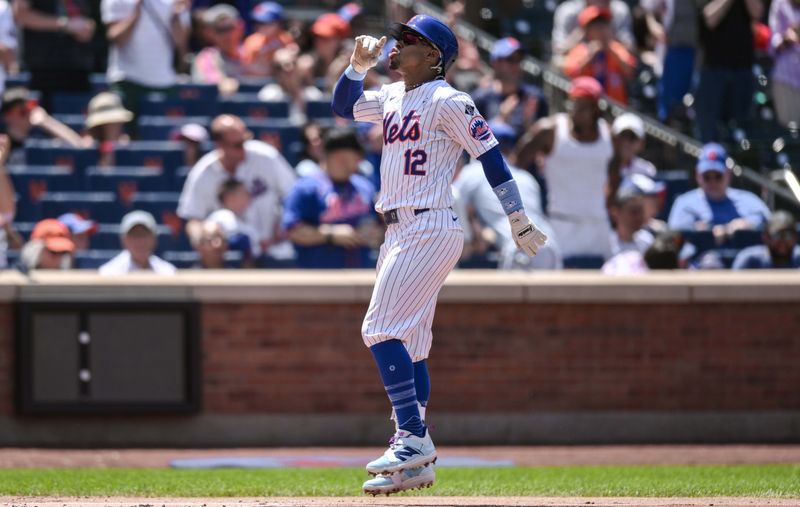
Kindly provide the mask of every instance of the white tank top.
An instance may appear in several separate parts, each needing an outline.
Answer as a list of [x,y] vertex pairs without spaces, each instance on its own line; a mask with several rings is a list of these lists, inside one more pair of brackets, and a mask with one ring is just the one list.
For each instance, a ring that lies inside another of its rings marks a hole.
[[605,190],[608,163],[612,156],[613,150],[607,123],[600,118],[598,127],[600,135],[597,141],[589,143],[582,143],[573,138],[570,131],[570,122],[567,114],[556,114],[556,125],[553,148],[549,156],[544,161],[544,175],[547,183],[548,201],[548,212],[551,216],[564,219],[606,219]]

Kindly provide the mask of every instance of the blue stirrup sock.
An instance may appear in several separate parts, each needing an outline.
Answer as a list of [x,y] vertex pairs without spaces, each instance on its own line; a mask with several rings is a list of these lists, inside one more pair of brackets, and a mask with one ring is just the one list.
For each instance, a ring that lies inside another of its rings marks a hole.
[[418,402],[422,407],[426,407],[430,397],[431,387],[429,373],[427,365],[427,360],[422,360],[413,363],[414,369],[414,379]]
[[380,373],[385,389],[396,414],[399,428],[420,437],[425,435],[425,426],[420,416],[414,376],[415,369],[410,356],[402,342],[396,339],[379,343],[370,347]]

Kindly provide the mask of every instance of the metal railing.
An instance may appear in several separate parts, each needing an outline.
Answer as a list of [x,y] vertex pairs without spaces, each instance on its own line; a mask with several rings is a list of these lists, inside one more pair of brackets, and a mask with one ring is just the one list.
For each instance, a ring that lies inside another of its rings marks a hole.
[[[727,163],[735,175],[762,189],[762,195],[770,206],[774,209],[776,197],[780,197],[800,212],[800,184],[792,171],[786,169],[774,171],[768,176],[750,168],[737,163],[730,157]],[[654,139],[679,151],[683,154],[696,159],[701,152],[702,144],[697,140],[665,125],[657,120],[636,110],[627,107],[605,97],[600,103],[600,107],[615,117],[627,112],[632,113],[640,117],[644,123],[647,134]],[[525,72],[566,96],[571,81],[550,65],[526,54],[522,62],[522,67]],[[497,39],[484,31],[464,21],[460,21],[454,29],[458,36],[473,43],[482,50],[490,52]],[[442,18],[443,14],[442,10],[428,2],[416,0],[388,0],[388,2],[414,11],[419,14],[426,14]],[[788,188],[781,186],[779,182],[784,183]]]

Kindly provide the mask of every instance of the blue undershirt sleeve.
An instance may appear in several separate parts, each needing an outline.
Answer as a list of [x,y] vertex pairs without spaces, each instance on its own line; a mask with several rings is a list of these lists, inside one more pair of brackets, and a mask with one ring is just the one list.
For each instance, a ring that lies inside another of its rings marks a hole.
[[504,211],[507,215],[517,211],[523,211],[523,206],[518,187],[512,176],[510,171],[501,153],[499,148],[495,146],[477,158],[482,165],[487,179],[501,203]]
[[357,72],[350,65],[339,79],[334,89],[332,101],[332,109],[335,114],[348,119],[354,119],[353,110],[354,105],[363,93],[363,80],[366,74],[361,74]]
[[513,178],[499,148],[495,146],[477,158],[481,163],[486,177],[492,188],[496,187]]

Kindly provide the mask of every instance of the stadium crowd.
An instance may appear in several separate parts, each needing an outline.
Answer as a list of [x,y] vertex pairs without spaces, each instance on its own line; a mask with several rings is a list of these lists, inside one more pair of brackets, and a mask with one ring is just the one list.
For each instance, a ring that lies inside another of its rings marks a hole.
[[[309,18],[308,10],[267,2],[194,0],[0,0],[0,267],[15,265],[21,269],[98,269],[102,275],[144,270],[170,274],[178,268],[368,268],[374,266],[385,229],[372,207],[380,189],[381,125],[344,126],[330,111],[330,92],[352,53],[352,37],[368,29],[361,7],[353,2]],[[477,163],[462,158],[454,182],[455,208],[466,227],[461,268],[538,269],[597,268],[611,274],[637,273],[653,269],[735,269],[800,267],[797,224],[790,212],[770,210],[758,195],[732,186],[732,162],[725,149],[753,128],[754,65],[768,57],[772,67],[770,96],[781,128],[797,129],[800,122],[800,0],[565,0],[552,12],[552,36],[546,57],[571,80],[565,110],[557,110],[522,70],[522,59],[531,52],[516,37],[501,35],[485,60],[471,41],[460,40],[459,58],[447,77],[455,86],[469,92],[494,133],[518,183],[529,215],[551,239],[533,260],[517,252],[503,213]],[[661,178],[666,169],[646,160],[646,129],[636,113],[607,118],[599,105],[604,96],[639,108],[643,72],[658,76],[652,112],[660,121],[689,130],[705,144],[696,163],[679,183]],[[400,78],[383,63],[368,73],[365,89]],[[464,14],[463,2],[445,1],[447,21],[455,24]]]

